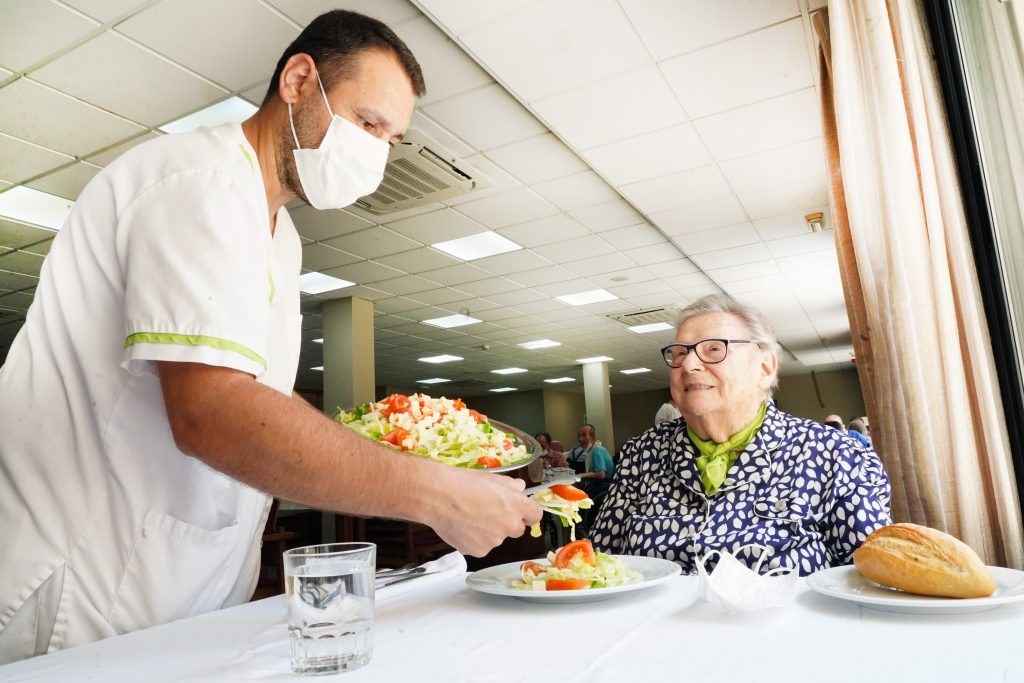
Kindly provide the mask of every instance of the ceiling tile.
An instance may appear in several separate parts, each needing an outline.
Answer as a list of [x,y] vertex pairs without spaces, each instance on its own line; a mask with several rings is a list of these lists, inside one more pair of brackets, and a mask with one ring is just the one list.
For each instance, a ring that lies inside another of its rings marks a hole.
[[795,207],[813,207],[828,203],[826,167],[822,140],[818,138],[774,150],[740,158],[720,164],[721,169],[752,219],[789,213]]
[[22,71],[88,34],[100,25],[50,0],[7,0],[2,7],[3,19],[0,23],[0,65],[12,71]]
[[667,306],[683,306],[690,302],[671,290],[661,294],[634,296],[628,299],[633,305],[640,309],[646,309]]
[[380,280],[374,283],[374,287],[402,296],[410,296],[414,299],[416,295],[420,293],[433,290],[438,287],[438,283],[432,280],[413,275],[407,275],[399,277],[384,280]]
[[710,165],[679,173],[626,185],[620,187],[622,194],[641,210],[649,214],[653,214],[675,208],[722,198],[733,193],[717,166]]
[[[443,287],[419,292],[417,292],[411,295],[418,301],[431,306],[439,306],[456,301],[460,300],[465,298],[466,294],[459,290],[448,287]],[[386,287],[386,283],[382,282],[377,284],[382,287]]]
[[533,184],[587,170],[587,165],[583,161],[551,133],[545,133],[531,138],[489,150],[485,155],[525,184]]
[[628,257],[618,253],[612,253],[605,255],[568,261],[562,265],[581,276],[585,276],[623,270],[636,266]]
[[806,212],[798,213],[789,213],[755,220],[754,225],[762,239],[766,241],[807,234],[809,229],[804,217],[807,213],[820,212],[824,213],[824,224],[826,229],[831,229],[832,225],[830,210],[828,206],[809,208]]
[[[362,261],[355,263],[342,266],[328,269],[321,271],[329,275],[359,284],[377,283],[381,281],[395,278],[405,275],[402,271],[395,269],[370,261]],[[384,288],[384,290],[394,294],[403,294],[408,293]]]
[[[422,107],[494,82],[492,78],[473,59],[426,17],[421,17],[400,25],[391,25],[400,38],[404,41],[422,65],[428,65],[423,71],[428,93],[420,101]],[[457,129],[451,129],[457,134],[462,133]]]
[[[513,306],[518,310],[522,310],[521,305],[532,302],[543,301],[547,302],[551,301],[544,295],[529,288],[522,288],[514,283],[516,289],[504,292],[488,294],[488,298],[498,304],[504,306]],[[528,313],[533,313],[537,311],[522,311]]]
[[87,183],[102,169],[87,162],[79,162],[44,176],[26,184],[32,188],[71,200],[76,200],[78,196]]
[[53,239],[55,231],[30,225],[17,221],[5,218],[0,218],[0,246],[16,249],[24,248],[30,245],[46,240]]
[[779,288],[788,286],[785,277],[781,275],[759,277],[736,281],[723,284],[723,288],[731,295],[736,296],[759,292],[766,289]]
[[650,219],[669,236],[681,235],[729,225],[734,225],[748,220],[746,212],[738,198],[731,194],[718,199],[651,214]]
[[153,132],[147,132],[138,135],[109,147],[103,151],[87,157],[88,161],[99,166],[106,166],[117,158],[126,151],[144,142],[160,137],[160,134]]
[[430,247],[424,247],[419,249],[415,249],[401,253],[374,259],[379,263],[411,273],[415,273],[458,264],[461,261]]
[[[461,33],[460,38],[473,54],[493,72],[502,74],[502,80],[526,102],[638,68],[648,63],[650,58],[631,26],[626,22],[617,3],[612,0],[566,0],[558,3],[539,3],[528,6]],[[577,30],[581,16],[586,18],[587,31]],[[523,36],[528,36],[528,49],[523,42]]]
[[361,257],[323,244],[311,243],[302,247],[302,267],[307,270],[320,271],[361,261]]
[[[374,303],[375,311],[391,314],[414,310],[423,306],[421,302],[416,301],[400,296],[380,301]],[[383,282],[377,284],[384,287]]]
[[[533,287],[572,280],[576,278],[575,274],[558,265],[508,275],[508,279],[512,280],[523,286]],[[585,291],[585,289],[577,291]]]
[[[159,2],[117,25],[117,30],[155,51],[231,90],[238,90],[266,78],[274,72],[279,57],[300,32],[295,25],[264,5],[246,0],[219,0],[212,4],[204,0],[175,0],[171,2]],[[201,15],[202,21],[194,20]]]
[[715,251],[690,256],[691,260],[706,272],[713,269],[752,263],[769,259],[770,255],[762,242],[754,244]]
[[378,257],[410,250],[420,247],[419,243],[405,237],[385,227],[376,226],[364,230],[350,233],[323,241],[328,245],[357,255],[363,258],[373,259]]
[[657,280],[648,280],[650,281],[627,284],[619,286],[610,286],[609,291],[623,299],[631,299],[635,297],[646,295],[667,293],[671,291],[669,286]]
[[505,145],[548,132],[542,124],[499,85],[494,83],[436,103],[423,106],[424,112],[477,149],[484,150]]
[[53,168],[73,161],[73,157],[56,152],[0,133],[0,177],[13,183],[17,183],[29,178],[40,174]]
[[695,263],[685,258],[679,258],[674,260],[645,265],[645,269],[657,277],[664,278],[692,273],[700,270]]
[[618,141],[676,125],[685,121],[686,117],[675,96],[656,66],[651,64],[641,69],[596,82],[579,89],[565,91],[531,103],[535,111],[574,148],[582,150]]
[[584,225],[597,232],[643,223],[645,219],[628,202],[620,200],[608,203],[576,210],[569,212],[571,216]]
[[601,238],[594,235],[588,235],[543,246],[534,249],[537,253],[556,263],[564,264],[570,261],[612,253],[615,249],[607,242]]
[[112,32],[107,31],[33,72],[33,78],[76,97],[149,126],[159,125],[223,99],[227,92],[200,79],[167,60]]
[[835,252],[835,238],[832,230],[826,230],[819,233],[808,233],[801,235],[769,241],[765,243],[773,258],[778,258],[820,251]]
[[712,281],[703,273],[698,272],[664,278],[661,281],[670,287],[679,290],[711,284]]
[[[516,309],[528,314],[538,314],[545,313],[561,309],[564,305],[560,302],[551,299],[541,294],[543,298],[538,300],[515,304]],[[504,295],[499,294],[491,296],[499,297]],[[515,294],[515,292],[511,292],[507,294]],[[533,291],[531,290],[519,290],[522,291]]]
[[395,221],[389,221],[385,223],[387,228],[416,241],[428,245],[460,238],[486,231],[486,227],[458,212],[449,208]]
[[389,25],[397,24],[419,15],[418,10],[405,0],[345,0],[341,2],[337,0],[265,0],[276,7],[300,25],[305,26],[319,15],[331,10],[341,8],[359,12],[380,20]]
[[693,124],[716,160],[722,161],[771,149],[822,136],[820,106],[815,87],[810,87],[798,91],[697,120]]
[[618,198],[618,194],[602,179],[591,171],[581,173],[537,184],[532,187],[541,195],[563,210],[569,211],[608,202]]
[[557,208],[528,188],[520,188],[511,191],[459,205],[457,211],[485,226],[495,229],[517,224],[558,213]]
[[0,130],[7,134],[65,154],[83,156],[125,139],[144,130],[137,125],[24,77],[0,89]]
[[[661,62],[661,68],[690,118],[694,119],[811,86],[814,82],[801,18],[796,18],[717,45]],[[706,68],[707,64],[715,64],[713,69]]]
[[[38,283],[38,277],[17,273],[7,271],[0,269],[0,289],[10,290],[14,291],[36,286]],[[17,252],[8,252],[12,254]]]
[[773,261],[767,260],[724,267],[706,271],[708,276],[719,284],[759,277],[769,277],[780,273],[779,266]]
[[760,237],[749,222],[737,225],[719,228],[677,236],[672,239],[686,254],[690,255],[753,244],[761,242]]
[[627,249],[622,252],[633,261],[640,265],[644,266],[672,261],[683,258],[683,255],[675,245],[667,242],[632,249]]
[[131,13],[141,6],[148,4],[148,0],[62,0],[62,2],[80,11],[101,22],[107,23],[125,16]]
[[[440,284],[447,285],[461,285],[465,283],[492,277],[494,276],[488,271],[468,263],[459,263],[459,264],[439,269],[427,271],[423,273],[424,276]],[[469,291],[461,287],[464,291]]]
[[656,61],[702,48],[799,15],[800,11],[795,0],[735,0],[711,2],[704,0],[622,0],[621,4],[630,21]]
[[[23,250],[32,253],[44,256],[48,254],[53,243],[53,239],[54,233],[50,233],[50,238],[44,238],[44,241],[38,242],[22,247]],[[0,227],[0,231],[2,231],[2,227]]]
[[510,12],[539,0],[504,0],[500,3],[467,2],[463,0],[422,0],[418,3],[427,12],[450,30],[453,34],[459,34],[470,28],[493,20]]
[[494,277],[486,279],[463,283],[459,288],[477,297],[487,297],[501,293],[518,290],[520,285],[508,279],[500,277]]
[[289,215],[301,236],[316,241],[320,241],[370,228],[373,224],[344,210],[317,210],[308,204],[289,210]]
[[530,250],[523,249],[474,260],[474,265],[499,275],[504,275],[551,265],[549,260]]
[[44,258],[43,256],[25,251],[17,250],[8,252],[0,256],[0,270],[1,270],[33,276],[38,279]]
[[608,231],[601,233],[601,238],[619,250],[661,244],[665,243],[665,238],[663,234],[649,225],[642,224]]
[[528,248],[534,248],[575,237],[591,234],[591,231],[567,215],[560,213],[524,223],[499,229],[497,232],[516,243]]
[[713,160],[691,122],[684,123],[586,150],[581,153],[601,175],[614,185],[621,185],[680,172],[712,163]]

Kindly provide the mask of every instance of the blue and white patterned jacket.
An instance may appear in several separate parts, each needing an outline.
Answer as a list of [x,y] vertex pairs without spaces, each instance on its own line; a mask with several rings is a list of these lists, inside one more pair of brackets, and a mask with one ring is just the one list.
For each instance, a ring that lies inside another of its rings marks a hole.
[[729,471],[723,486],[711,497],[704,492],[695,463],[697,451],[687,435],[685,419],[663,423],[630,440],[622,448],[615,480],[594,524],[591,537],[596,547],[606,552],[651,556],[674,560],[690,573],[696,572],[696,559],[713,549],[728,550],[753,568],[760,552],[757,548],[739,549],[751,543],[769,547],[773,551],[760,571],[783,565],[797,567],[801,575],[849,563],[853,552],[873,530],[890,523],[890,483],[877,454],[841,431],[781,412],[770,401],[762,427]]

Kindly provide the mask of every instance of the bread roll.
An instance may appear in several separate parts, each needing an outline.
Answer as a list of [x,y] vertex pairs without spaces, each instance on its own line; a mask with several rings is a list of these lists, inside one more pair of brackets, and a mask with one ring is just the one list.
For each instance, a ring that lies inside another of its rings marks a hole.
[[854,564],[861,575],[873,582],[912,593],[933,596],[960,598],[973,598],[990,596],[997,586],[987,567],[971,548],[956,538],[938,530],[913,524],[904,523],[887,526],[874,531],[853,554]]

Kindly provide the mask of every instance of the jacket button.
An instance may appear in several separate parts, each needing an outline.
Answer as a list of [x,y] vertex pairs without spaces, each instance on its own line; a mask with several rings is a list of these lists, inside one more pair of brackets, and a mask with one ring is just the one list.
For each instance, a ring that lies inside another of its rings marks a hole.
[[777,500],[774,505],[774,510],[778,512],[782,512],[782,511],[786,510],[787,506],[786,502],[782,500]]

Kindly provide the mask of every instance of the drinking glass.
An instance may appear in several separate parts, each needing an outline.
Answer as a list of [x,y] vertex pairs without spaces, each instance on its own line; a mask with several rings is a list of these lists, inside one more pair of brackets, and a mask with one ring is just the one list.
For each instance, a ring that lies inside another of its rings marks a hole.
[[345,672],[360,668],[370,661],[373,647],[375,544],[359,542],[315,545],[288,550],[284,554],[285,578],[293,672],[301,674],[318,675]]

